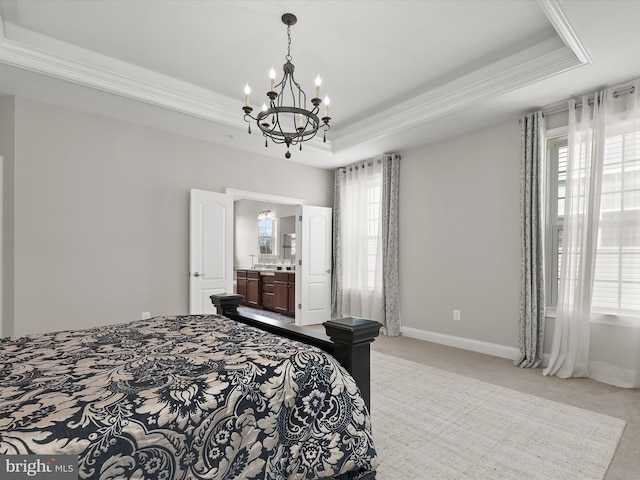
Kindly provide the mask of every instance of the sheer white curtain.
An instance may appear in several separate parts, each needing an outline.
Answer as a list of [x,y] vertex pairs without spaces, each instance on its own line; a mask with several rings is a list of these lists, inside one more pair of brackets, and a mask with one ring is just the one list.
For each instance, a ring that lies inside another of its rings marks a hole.
[[342,314],[365,318],[384,323],[384,307],[382,269],[382,231],[381,226],[382,204],[382,186],[383,166],[380,158],[350,166],[339,171],[337,180],[340,184],[341,240],[341,250],[348,253],[342,254],[341,263]]
[[568,154],[557,314],[550,363],[543,373],[561,377],[586,376],[615,385],[627,387],[640,387],[640,101],[640,81],[632,83],[633,93],[620,94],[619,87],[597,92],[594,99],[583,97],[581,107],[571,101],[569,107],[569,125]]

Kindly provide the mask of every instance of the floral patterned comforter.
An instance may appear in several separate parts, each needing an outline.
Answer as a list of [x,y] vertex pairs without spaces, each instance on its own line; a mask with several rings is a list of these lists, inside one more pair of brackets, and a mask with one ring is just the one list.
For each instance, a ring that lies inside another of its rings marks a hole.
[[355,382],[332,357],[318,349],[273,335],[217,315],[163,317],[92,329],[0,339],[0,454],[66,454],[79,456],[79,479],[312,479],[330,477],[349,471],[372,471],[378,463],[370,433],[370,418]]

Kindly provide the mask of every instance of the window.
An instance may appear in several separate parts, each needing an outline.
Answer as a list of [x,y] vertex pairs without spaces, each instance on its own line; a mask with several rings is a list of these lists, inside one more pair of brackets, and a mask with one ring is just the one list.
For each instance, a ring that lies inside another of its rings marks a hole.
[[[640,132],[623,132],[605,137],[602,183],[601,187],[599,224],[592,298],[592,311],[600,314],[622,316],[640,316]],[[565,208],[565,191],[567,176],[568,145],[566,136],[547,141],[547,167],[546,249],[547,307],[557,306],[560,273],[562,258],[562,233]]]
[[[373,298],[378,302],[382,286],[382,243],[381,239],[382,197],[382,161],[370,161],[344,168],[339,178],[340,198],[340,217],[341,249],[345,254],[341,257],[342,283],[345,303],[373,305]],[[349,310],[350,314],[358,316],[371,315],[369,310],[357,311]]]
[[640,314],[640,131],[611,135],[605,139],[601,203],[597,254],[592,299],[592,309],[600,313]]
[[564,214],[567,158],[568,152],[567,139],[566,136],[548,140],[548,164],[546,224],[546,270],[547,274],[546,291],[547,304],[551,307],[557,306],[561,258],[562,236],[562,226]]
[[379,227],[381,211],[381,189],[379,177],[374,182],[370,182],[367,191],[367,282],[368,290],[374,290],[376,283],[376,274],[378,270],[379,260]]
[[259,251],[260,255],[270,255],[275,254],[276,250],[275,241],[276,232],[275,231],[275,219],[274,219],[271,211],[262,211],[258,217],[258,233]]

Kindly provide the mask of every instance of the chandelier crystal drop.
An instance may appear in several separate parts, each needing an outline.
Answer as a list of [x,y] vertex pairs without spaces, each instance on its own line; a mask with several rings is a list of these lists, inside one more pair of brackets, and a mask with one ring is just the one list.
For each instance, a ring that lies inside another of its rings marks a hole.
[[326,131],[330,129],[329,104],[329,98],[325,97],[324,116],[320,119],[318,115],[322,101],[319,97],[320,93],[321,79],[318,75],[315,81],[315,96],[309,101],[314,108],[308,109],[306,95],[294,78],[295,67],[291,62],[292,58],[290,53],[291,45],[290,27],[296,23],[297,19],[295,15],[289,13],[282,15],[282,22],[287,26],[288,48],[286,62],[283,67],[284,75],[281,81],[276,85],[276,73],[272,66],[269,73],[270,81],[270,91],[266,94],[269,100],[264,103],[260,112],[255,117],[251,114],[253,110],[249,103],[250,89],[248,83],[245,88],[245,104],[243,108],[245,121],[249,124],[248,132],[251,133],[251,121],[255,122],[265,138],[265,148],[270,138],[275,144],[285,144],[287,148],[286,158],[292,157],[288,149],[292,146],[299,145],[302,151],[302,143],[313,139],[321,128],[325,131],[323,139],[326,143]]

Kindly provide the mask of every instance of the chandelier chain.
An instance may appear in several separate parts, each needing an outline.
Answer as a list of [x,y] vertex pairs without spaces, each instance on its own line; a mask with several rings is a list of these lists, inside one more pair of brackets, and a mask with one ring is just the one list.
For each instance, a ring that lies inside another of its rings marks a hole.
[[290,25],[287,26],[288,45],[288,51],[286,56],[286,60],[290,62],[292,59],[291,54],[290,56],[291,40],[290,29]]

